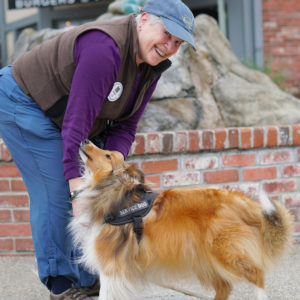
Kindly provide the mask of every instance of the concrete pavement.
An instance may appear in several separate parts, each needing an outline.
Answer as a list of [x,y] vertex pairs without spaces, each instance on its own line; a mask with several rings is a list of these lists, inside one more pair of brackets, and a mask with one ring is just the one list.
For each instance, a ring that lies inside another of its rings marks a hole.
[[[34,257],[0,257],[0,300],[49,300],[49,293],[40,283],[38,279],[35,261]],[[295,245],[293,249],[289,255],[283,259],[280,265],[267,275],[266,284],[266,289],[270,300],[300,300],[300,245]],[[153,289],[146,292],[144,297],[141,296],[140,300],[194,300],[198,298],[188,296],[166,289],[153,287]],[[230,297],[230,300],[254,300],[254,288],[249,284],[243,283],[236,286],[233,293]],[[201,290],[195,283],[189,282],[185,288],[203,293],[209,296],[213,296],[213,292]],[[182,283],[179,283],[178,287],[183,287]]]

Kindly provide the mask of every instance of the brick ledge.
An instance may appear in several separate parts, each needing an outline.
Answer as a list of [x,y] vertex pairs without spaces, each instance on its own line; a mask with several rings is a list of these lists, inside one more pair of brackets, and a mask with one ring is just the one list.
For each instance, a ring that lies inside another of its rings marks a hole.
[[[268,148],[284,146],[300,146],[300,124],[294,124],[292,125],[266,126],[252,127],[237,127],[212,129],[194,130],[166,131],[159,132],[137,133],[135,140],[131,148],[129,156],[149,154],[161,154],[184,153],[204,151],[220,151],[233,148],[244,150],[260,148]],[[12,161],[10,154],[2,139],[0,137],[0,161]]]
[[240,127],[194,130],[168,131],[158,132],[138,133],[132,146],[129,155],[131,156],[149,154],[164,154],[196,152],[201,151],[220,151],[233,148],[244,150],[260,148],[268,148],[284,146],[296,146],[300,145],[300,124],[293,125],[268,126],[252,127]]

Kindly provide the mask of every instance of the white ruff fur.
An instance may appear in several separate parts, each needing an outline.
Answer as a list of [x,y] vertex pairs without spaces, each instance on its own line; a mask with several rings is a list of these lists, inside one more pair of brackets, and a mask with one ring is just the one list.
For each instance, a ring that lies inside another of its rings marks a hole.
[[268,298],[264,289],[258,288],[256,288],[256,300],[268,300]]
[[73,237],[74,242],[75,246],[81,249],[82,257],[78,259],[78,263],[84,264],[88,269],[91,272],[99,274],[99,266],[96,257],[94,246],[95,240],[97,236],[101,230],[103,224],[94,223],[92,224],[91,220],[91,216],[88,211],[84,209],[84,205],[86,205],[86,200],[85,199],[93,195],[95,192],[91,191],[87,188],[91,183],[91,174],[86,167],[85,170],[83,184],[78,188],[84,192],[81,192],[76,200],[79,206],[82,205],[83,209],[79,216],[73,217],[68,227]]

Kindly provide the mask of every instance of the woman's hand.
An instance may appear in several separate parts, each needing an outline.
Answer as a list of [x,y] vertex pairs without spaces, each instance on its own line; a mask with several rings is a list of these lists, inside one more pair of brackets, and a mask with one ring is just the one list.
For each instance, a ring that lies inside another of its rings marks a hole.
[[[81,185],[82,178],[80,177],[76,177],[78,178],[73,178],[69,180],[69,186],[70,192],[72,192],[78,190],[80,183]],[[75,197],[72,201],[72,204],[73,216],[77,217],[76,216],[80,215],[80,214],[82,210],[79,204],[78,203],[76,198]]]

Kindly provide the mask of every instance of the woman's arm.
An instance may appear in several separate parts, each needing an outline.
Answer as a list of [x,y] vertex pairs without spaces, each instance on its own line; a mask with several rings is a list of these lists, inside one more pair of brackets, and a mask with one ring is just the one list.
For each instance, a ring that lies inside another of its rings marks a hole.
[[129,118],[119,122],[117,127],[114,127],[109,130],[109,134],[105,145],[105,149],[110,150],[116,150],[123,154],[123,157],[126,158],[129,152],[131,146],[134,141],[136,133],[138,123],[153,93],[160,78],[160,75],[153,83],[146,92],[143,100],[141,105],[137,111]]
[[101,109],[102,105],[110,91],[118,75],[121,63],[119,49],[113,40],[105,34],[97,30],[86,32],[77,39],[74,50],[74,59],[76,66],[64,119],[62,126],[64,174],[67,180],[73,178],[80,177],[78,158],[78,153],[80,142],[87,138],[95,120]]

